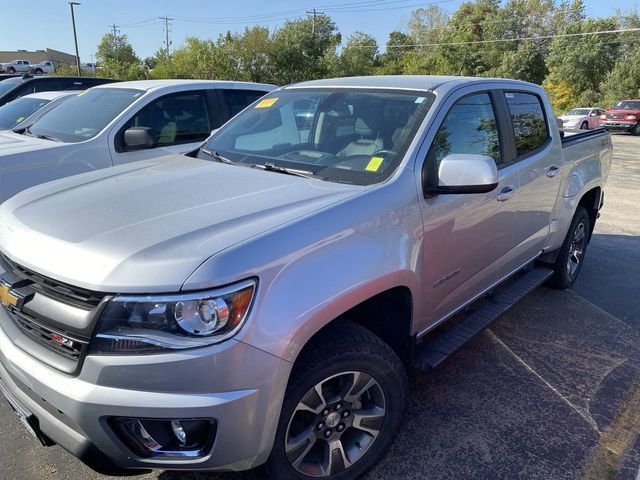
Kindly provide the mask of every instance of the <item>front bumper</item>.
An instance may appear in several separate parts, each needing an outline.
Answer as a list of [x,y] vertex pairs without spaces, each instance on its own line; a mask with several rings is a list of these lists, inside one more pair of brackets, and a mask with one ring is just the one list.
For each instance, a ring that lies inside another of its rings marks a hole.
[[[115,355],[87,356],[79,375],[74,377],[48,367],[14,345],[0,327],[0,378],[11,396],[36,416],[40,428],[45,435],[98,471],[108,469],[111,464],[121,468],[157,468],[179,470],[213,470],[222,471],[250,469],[264,462],[269,455],[275,434],[283,397],[291,367],[290,363],[233,339],[215,346],[168,354],[125,356]],[[216,438],[209,453],[200,459],[158,459],[138,457],[120,441],[106,422],[112,416],[150,418],[213,418],[217,424]],[[0,307],[0,326],[8,320],[6,311]]]
[[610,121],[600,121],[599,126],[608,130],[625,131],[630,131],[636,126],[637,122],[629,121],[619,121],[614,120]]

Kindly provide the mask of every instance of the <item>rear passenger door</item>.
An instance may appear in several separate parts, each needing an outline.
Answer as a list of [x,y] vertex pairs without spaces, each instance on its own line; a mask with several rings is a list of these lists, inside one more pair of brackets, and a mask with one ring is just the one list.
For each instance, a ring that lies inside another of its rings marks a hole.
[[550,122],[555,120],[547,117],[545,108],[541,97],[533,92],[515,91],[504,90],[504,94],[511,122],[513,146],[519,178],[519,188],[514,194],[512,200],[517,210],[517,223],[514,229],[518,241],[517,252],[523,262],[532,258],[540,253],[548,236],[562,179],[562,157],[560,138],[552,138]]
[[[199,146],[210,134],[216,124],[214,119],[221,114],[212,111],[212,107],[209,102],[206,91],[185,91],[166,95],[153,100],[135,113],[130,118],[118,131],[113,141],[114,155],[114,164],[126,163],[169,154],[184,153],[192,150]],[[130,127],[150,127],[156,142],[156,147],[148,149],[129,151],[124,143],[124,132]]]

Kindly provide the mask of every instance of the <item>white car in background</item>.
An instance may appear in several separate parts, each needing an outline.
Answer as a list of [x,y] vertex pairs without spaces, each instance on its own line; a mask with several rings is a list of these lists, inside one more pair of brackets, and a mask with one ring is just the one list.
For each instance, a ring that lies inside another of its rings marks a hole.
[[170,154],[186,153],[196,149],[212,132],[249,105],[277,87],[273,85],[242,82],[195,80],[145,80],[104,84],[78,93],[31,124],[24,124],[10,131],[0,133],[0,203],[27,188],[43,183],[77,174]]
[[4,72],[12,74],[15,73],[28,73],[30,68],[30,63],[26,60],[15,60],[5,63],[0,63],[0,72]]
[[585,130],[597,128],[599,127],[599,121],[600,115],[604,113],[604,109],[596,107],[579,107],[571,110],[559,117],[563,123],[563,128]]
[[47,91],[26,95],[16,99],[4,105],[0,106],[0,130],[10,130],[24,126],[28,126],[32,124],[46,113],[73,95],[77,95],[78,91]]
[[36,64],[30,65],[29,70],[31,73],[40,74],[46,74],[53,73],[55,70],[54,62],[50,61],[43,61]]

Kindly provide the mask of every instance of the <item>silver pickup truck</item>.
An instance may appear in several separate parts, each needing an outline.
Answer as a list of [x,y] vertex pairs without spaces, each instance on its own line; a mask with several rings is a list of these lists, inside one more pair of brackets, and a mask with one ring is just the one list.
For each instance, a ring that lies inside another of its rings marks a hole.
[[223,126],[198,151],[83,174],[28,189],[0,205],[0,388],[27,428],[45,445],[57,443],[96,469],[242,470],[261,466],[272,479],[355,479],[373,466],[389,446],[400,425],[406,397],[408,368],[432,369],[522,297],[542,283],[566,289],[578,275],[601,205],[612,152],[610,137],[600,129],[563,138],[543,89],[535,85],[509,80],[419,76],[379,77],[311,81],[274,90]]

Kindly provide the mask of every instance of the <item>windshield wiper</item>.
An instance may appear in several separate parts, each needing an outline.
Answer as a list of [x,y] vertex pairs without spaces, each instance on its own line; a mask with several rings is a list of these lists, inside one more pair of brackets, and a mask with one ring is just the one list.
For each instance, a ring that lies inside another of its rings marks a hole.
[[225,164],[236,165],[236,162],[233,161],[221,155],[217,152],[211,151],[201,146],[200,151],[210,156],[220,162]]
[[274,172],[292,175],[305,178],[313,178],[318,179],[318,177],[313,174],[313,172],[302,170],[289,168],[275,165],[274,163],[267,163],[263,165],[261,164],[256,164],[252,165],[252,167]]
[[43,139],[52,141],[57,142],[61,142],[61,140],[51,136],[44,134],[39,134],[34,136],[39,139]]

